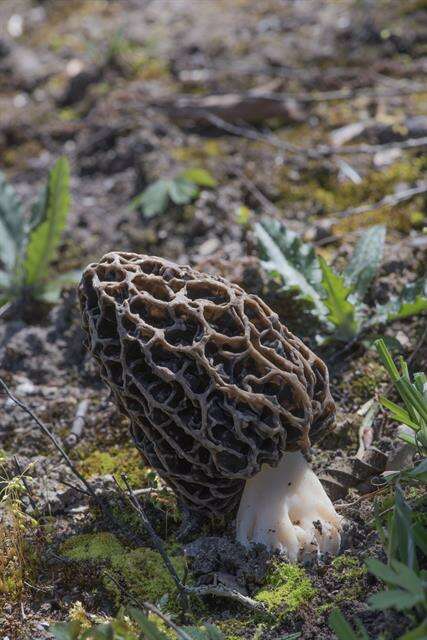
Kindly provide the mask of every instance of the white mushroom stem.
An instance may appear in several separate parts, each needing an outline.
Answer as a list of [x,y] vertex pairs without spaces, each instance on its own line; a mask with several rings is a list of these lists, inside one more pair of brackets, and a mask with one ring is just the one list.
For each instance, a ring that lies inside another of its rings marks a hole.
[[237,540],[246,546],[256,543],[261,543],[272,549],[286,553],[291,562],[309,555],[319,555],[327,552],[335,555],[339,550],[341,539],[340,534],[342,519],[336,512],[332,503],[320,482],[301,453],[286,453],[276,468],[272,468],[265,465],[258,474],[246,482],[237,517]]

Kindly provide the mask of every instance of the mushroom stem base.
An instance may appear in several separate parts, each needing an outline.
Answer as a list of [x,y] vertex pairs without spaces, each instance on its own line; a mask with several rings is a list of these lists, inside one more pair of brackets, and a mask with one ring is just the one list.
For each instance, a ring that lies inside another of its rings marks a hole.
[[320,482],[301,453],[285,453],[277,468],[264,466],[258,474],[246,482],[237,517],[237,540],[245,546],[257,543],[265,544],[269,549],[286,553],[290,561],[327,553],[335,554],[339,551],[341,540],[340,534],[342,519],[336,512],[331,501]]

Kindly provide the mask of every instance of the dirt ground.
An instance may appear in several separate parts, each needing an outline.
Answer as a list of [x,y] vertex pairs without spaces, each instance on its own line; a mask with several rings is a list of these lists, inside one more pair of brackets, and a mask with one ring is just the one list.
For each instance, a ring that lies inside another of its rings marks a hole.
[[[425,184],[425,146],[405,142],[427,138],[427,14],[425,1],[400,1],[171,0],[44,0],[2,0],[0,7],[0,168],[27,203],[34,199],[56,157],[67,155],[72,166],[72,206],[55,273],[81,268],[113,249],[161,256],[228,277],[253,293],[263,289],[249,267],[258,257],[251,225],[241,221],[246,213],[253,222],[266,215],[278,217],[336,266],[344,263],[362,229],[374,223],[387,224],[387,249],[380,273],[369,294],[372,306],[425,271],[425,233],[426,191],[390,206],[352,210]],[[67,619],[79,601],[87,614],[112,615],[133,600],[151,596],[138,575],[128,578],[120,567],[123,590],[105,580],[106,555],[87,562],[71,544],[78,534],[109,533],[123,549],[123,567],[130,553],[152,546],[133,514],[121,506],[111,475],[126,471],[135,489],[153,488],[143,501],[155,527],[179,563],[184,561],[182,546],[175,538],[180,519],[174,499],[154,473],[142,467],[129,435],[127,421],[115,408],[84,345],[76,293],[70,286],[56,306],[30,305],[0,320],[0,377],[68,447],[69,455],[118,517],[109,519],[75,486],[79,483],[32,419],[0,392],[0,449],[5,452],[2,476],[10,478],[24,471],[29,492],[21,498],[27,516],[20,520],[4,511],[4,530],[17,538],[11,578],[0,594],[0,638],[34,640],[50,639],[49,625]],[[217,623],[227,638],[279,639],[298,631],[305,640],[334,638],[326,619],[337,603],[349,618],[357,614],[373,638],[396,639],[411,625],[403,613],[370,611],[365,601],[381,586],[362,564],[368,554],[385,559],[373,522],[373,501],[359,498],[374,489],[370,479],[336,500],[346,518],[341,559],[324,558],[303,569],[313,591],[268,622],[227,600],[211,598],[194,608],[192,623]],[[342,460],[355,456],[359,446],[360,408],[387,385],[386,375],[365,340],[354,345],[318,351],[329,364],[338,414],[336,431],[309,452],[315,469],[324,475]],[[271,561],[260,552],[248,557],[232,544],[233,522],[226,529],[205,527],[203,534],[210,562],[204,568],[200,553],[185,555],[192,581],[225,575],[250,596],[260,589]],[[202,189],[195,201],[147,219],[129,206],[132,199],[156,179],[173,176],[190,166],[207,169],[218,185]],[[425,315],[390,324],[384,332],[397,338],[415,371],[426,369]],[[394,449],[394,426],[381,411],[373,423],[373,445],[388,456]],[[78,406],[84,399],[89,402],[82,433],[73,442],[69,437]],[[206,96],[237,95],[237,108],[207,108]],[[293,329],[290,312],[270,295],[268,302]],[[285,95],[287,100],[258,100],[264,95]],[[180,618],[169,601],[164,610]]]

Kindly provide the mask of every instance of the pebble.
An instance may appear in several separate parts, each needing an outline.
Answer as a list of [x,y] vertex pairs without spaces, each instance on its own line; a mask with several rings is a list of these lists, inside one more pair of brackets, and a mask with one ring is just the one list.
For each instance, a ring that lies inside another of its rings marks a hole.
[[206,256],[216,251],[220,246],[220,242],[218,238],[210,238],[201,244],[199,248],[199,255],[204,256]]

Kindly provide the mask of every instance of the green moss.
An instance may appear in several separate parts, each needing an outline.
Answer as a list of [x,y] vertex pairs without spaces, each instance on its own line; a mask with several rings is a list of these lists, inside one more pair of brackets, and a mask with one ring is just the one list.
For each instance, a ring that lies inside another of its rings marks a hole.
[[410,160],[403,160],[394,164],[385,170],[369,172],[360,184],[356,184],[350,181],[338,185],[334,180],[327,188],[320,188],[315,191],[315,197],[325,208],[327,212],[332,211],[337,208],[342,209],[364,202],[377,201],[389,193],[394,184],[398,182],[411,182],[417,179],[423,173],[425,166],[425,161],[422,159]]
[[342,555],[337,557],[332,561],[332,565],[334,572],[338,575],[344,576],[348,579],[357,579],[366,574],[366,568],[362,565],[357,557],[349,555]]
[[[383,170],[369,171],[358,185],[350,181],[341,182],[333,171],[319,171],[317,167],[310,167],[297,182],[289,178],[287,168],[279,172],[276,186],[280,195],[275,204],[285,206],[293,203],[322,210],[324,214],[329,214],[359,205],[378,201],[391,192],[396,184],[402,182],[412,183],[423,176],[426,166],[426,162],[423,158],[415,159],[407,157]],[[394,215],[390,216],[388,207],[349,217],[340,221],[334,228],[337,232],[351,231],[355,226],[365,225],[382,222],[393,228],[397,228],[402,231],[409,231],[412,227],[420,224],[419,214],[420,208],[415,197],[413,200],[393,209]]]
[[[145,548],[139,548],[123,554],[114,555],[111,559],[111,573],[119,582],[125,586],[125,591],[141,601],[147,601],[156,603],[167,594],[169,609],[176,609],[177,597],[175,584],[171,575],[165,566],[158,552]],[[121,600],[121,592],[119,588],[107,575],[104,579],[104,583],[108,591],[114,596],[116,604],[119,605]],[[171,561],[179,575],[183,575],[185,567],[185,559],[181,557],[174,557]]]
[[331,565],[332,577],[336,586],[335,586],[333,598],[321,604],[316,610],[318,614],[326,614],[341,603],[346,603],[358,600],[366,595],[366,587],[364,583],[364,579],[367,572],[366,567],[361,563],[357,557],[346,555],[342,555],[334,559]]
[[[125,546],[111,533],[101,532],[102,533],[77,535],[66,541],[61,547],[61,553],[69,559],[78,562],[89,562],[92,570],[95,565],[97,569],[96,575],[101,578],[101,582],[117,607],[122,604],[123,592],[141,601],[146,600],[155,603],[166,595],[168,599],[168,610],[178,610],[178,593],[174,582],[159,553],[148,548],[129,549]],[[179,575],[183,575],[185,567],[185,560],[183,556],[171,557],[171,561]]]
[[125,473],[128,479],[129,483],[132,487],[140,487],[147,484],[148,476],[153,471],[144,467],[141,457],[137,449],[133,446],[113,447],[107,450],[103,451],[96,450],[91,453],[80,462],[79,468],[82,473],[89,478],[94,476],[107,474],[116,475],[118,480],[120,479],[120,474]]
[[333,600],[324,604],[319,607],[319,611],[325,612],[340,603],[355,601],[362,597],[366,590],[364,579],[367,573],[367,568],[356,556],[346,555],[342,555],[335,558],[331,564],[331,569],[334,581],[339,584],[339,588],[334,595]]
[[83,534],[72,537],[62,544],[61,549],[61,553],[70,560],[83,561],[98,561],[109,560],[112,556],[122,554],[124,550],[123,546],[113,534],[105,532],[94,534]]
[[380,383],[384,381],[384,372],[383,368],[374,362],[365,365],[363,374],[355,378],[351,382],[351,394],[362,401],[370,399],[375,393]]
[[183,162],[202,163],[211,158],[216,158],[225,154],[220,141],[213,139],[208,139],[202,143],[190,146],[190,145],[178,147],[171,150],[171,155],[175,160]]
[[256,594],[255,599],[260,602],[264,603],[270,612],[282,611],[285,613],[290,613],[297,610],[300,606],[314,597],[315,591],[310,579],[303,568],[299,566],[283,563],[279,563],[268,575],[265,586]]
[[225,637],[225,640],[241,640],[249,637],[254,638],[253,629],[253,616],[248,617],[247,612],[243,613],[241,618],[230,618],[223,620],[216,621],[215,623],[218,627]]

